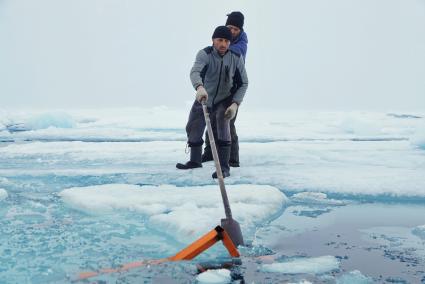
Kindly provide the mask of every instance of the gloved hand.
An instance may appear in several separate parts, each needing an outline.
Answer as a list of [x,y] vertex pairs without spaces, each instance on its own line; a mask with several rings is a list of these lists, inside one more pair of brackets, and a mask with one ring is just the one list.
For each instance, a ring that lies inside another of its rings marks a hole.
[[200,103],[202,103],[203,100],[208,100],[208,94],[203,86],[199,86],[197,89],[196,94],[196,100]]
[[238,105],[236,103],[232,103],[226,110],[224,116],[225,119],[231,120],[235,117],[238,107]]

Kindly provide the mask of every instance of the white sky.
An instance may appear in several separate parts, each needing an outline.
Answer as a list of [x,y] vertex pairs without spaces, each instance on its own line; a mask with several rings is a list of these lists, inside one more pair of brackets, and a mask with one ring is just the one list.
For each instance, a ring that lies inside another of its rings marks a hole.
[[314,0],[236,1],[222,0],[210,1],[188,0],[181,1],[95,0],[0,0],[0,107],[45,107],[64,108],[68,107],[157,106],[184,107],[186,102],[192,100],[194,95],[189,78],[189,72],[197,51],[211,43],[211,35],[215,27],[225,23],[227,13],[238,9],[245,14],[245,28],[249,38],[247,67],[250,84],[244,104],[248,108],[264,108],[338,110],[425,110],[425,0]]

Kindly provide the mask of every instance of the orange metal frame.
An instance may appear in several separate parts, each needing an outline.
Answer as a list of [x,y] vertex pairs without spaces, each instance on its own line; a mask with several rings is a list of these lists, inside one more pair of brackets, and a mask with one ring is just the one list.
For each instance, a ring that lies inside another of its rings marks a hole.
[[153,260],[131,262],[120,267],[115,269],[111,268],[107,269],[103,269],[97,272],[83,272],[78,275],[78,280],[81,280],[97,276],[103,274],[119,272],[125,271],[130,269],[139,267],[147,265],[154,265],[163,263],[169,261],[173,261],[190,260],[194,258],[212,246],[219,241],[221,241],[228,251],[232,257],[241,257],[236,247],[230,238],[228,234],[221,226],[218,226],[179,252],[175,255],[171,257],[161,259]]
[[218,226],[190,245],[175,255],[168,258],[171,261],[186,260],[190,260],[194,258],[209,248],[216,243],[221,240],[231,256],[234,257],[239,257],[240,255],[235,245],[234,245],[226,231],[220,226]]

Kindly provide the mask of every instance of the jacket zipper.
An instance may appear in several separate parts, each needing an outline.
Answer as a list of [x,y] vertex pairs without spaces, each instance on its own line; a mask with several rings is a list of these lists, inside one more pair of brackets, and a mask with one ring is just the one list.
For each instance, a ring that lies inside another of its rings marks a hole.
[[221,63],[219,75],[219,79],[215,95],[213,99],[212,106],[213,107],[214,107],[214,103],[217,96],[221,80],[221,76],[223,63],[223,59],[221,59]]

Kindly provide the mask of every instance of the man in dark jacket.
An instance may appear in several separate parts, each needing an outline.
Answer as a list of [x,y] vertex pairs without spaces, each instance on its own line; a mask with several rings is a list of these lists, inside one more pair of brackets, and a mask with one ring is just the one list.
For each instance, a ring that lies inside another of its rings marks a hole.
[[[226,25],[230,30],[232,34],[232,39],[229,49],[243,56],[244,60],[246,59],[247,48],[248,40],[247,35],[243,29],[244,21],[244,15],[240,12],[235,11],[227,15],[228,17],[226,23]],[[236,132],[235,123],[237,115],[230,121],[231,141],[232,139],[231,149],[231,153],[230,158],[229,165],[233,167],[240,167],[239,156],[239,148],[238,137]],[[205,135],[205,144],[204,153],[202,156],[202,162],[210,161],[213,159],[210,145],[209,141],[208,132]],[[213,124],[213,131],[216,138],[216,130]]]
[[[196,99],[191,109],[186,129],[190,151],[190,160],[183,164],[178,162],[175,166],[179,169],[189,169],[202,167],[202,147],[203,141],[202,137],[206,126],[201,102],[205,100],[211,116],[211,121],[215,125],[217,136],[218,155],[224,178],[230,176],[230,170],[229,165],[231,142],[230,125],[230,121],[235,117],[238,107],[242,102],[248,86],[248,80],[242,56],[230,50],[229,47],[232,36],[230,29],[225,26],[220,26],[215,29],[212,37],[213,41],[213,46],[206,47],[198,52],[195,62],[191,70],[190,77],[193,86],[196,91]],[[213,173],[213,178],[217,177],[217,173]],[[239,83],[235,87],[235,81]]]
[[247,47],[248,41],[247,35],[243,28],[244,22],[244,15],[240,12],[232,12],[226,16],[228,16],[226,23],[226,25],[230,30],[232,34],[232,39],[229,49],[243,56],[244,60],[246,60]]

